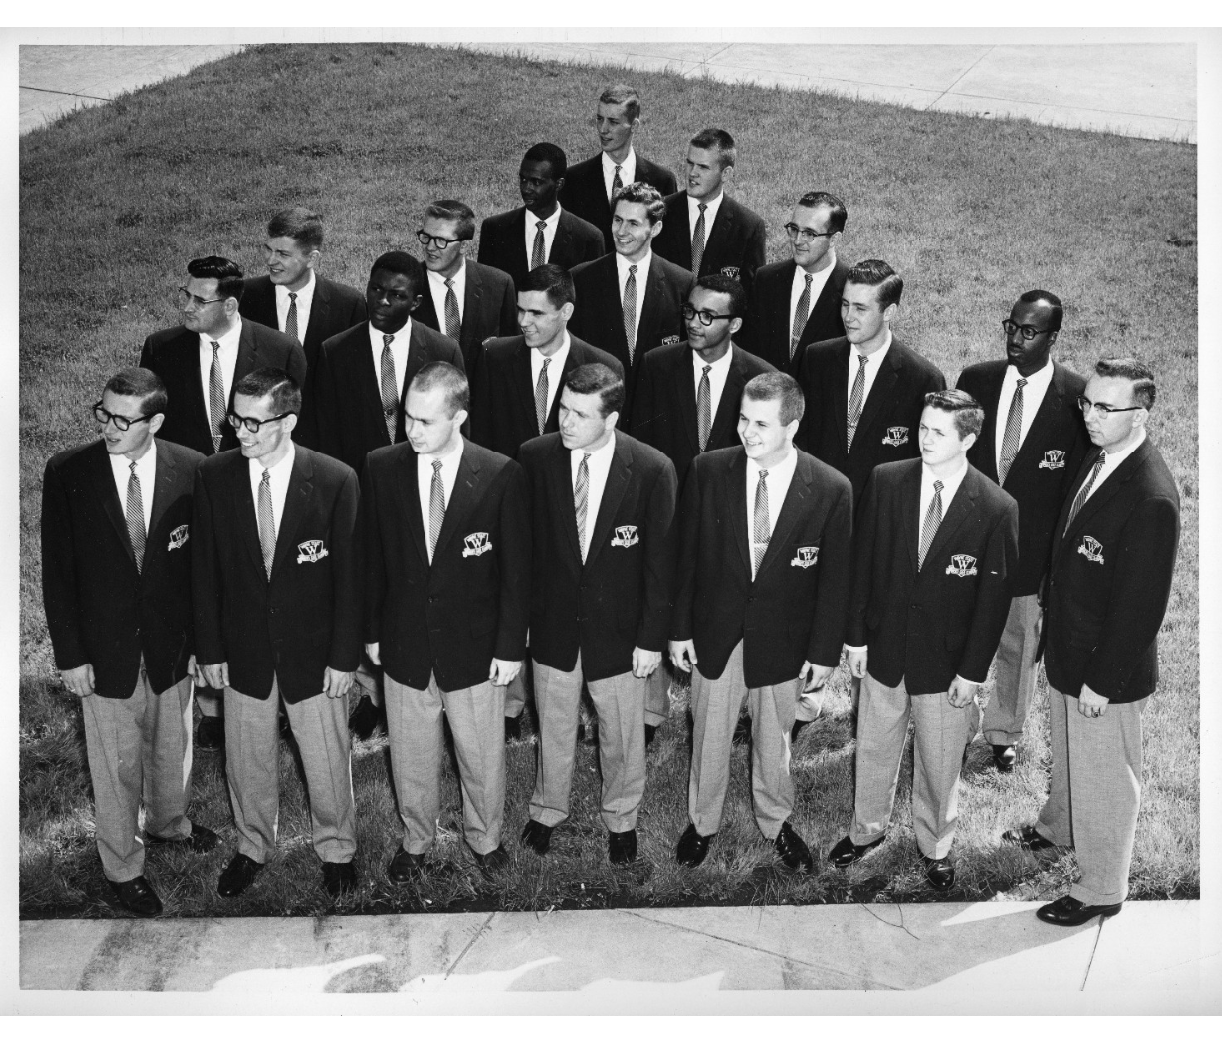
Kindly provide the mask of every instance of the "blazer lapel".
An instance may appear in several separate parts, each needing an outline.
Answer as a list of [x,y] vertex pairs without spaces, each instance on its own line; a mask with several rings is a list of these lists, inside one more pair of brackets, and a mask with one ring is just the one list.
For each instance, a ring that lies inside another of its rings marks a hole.
[[120,538],[130,561],[135,566],[134,550],[131,545],[130,536],[110,462],[109,454],[100,440],[97,444],[99,450],[93,470],[98,495],[106,513]]
[[660,341],[660,315],[663,305],[666,280],[655,257],[651,263],[645,287],[644,295],[641,305],[638,328],[636,358],[639,359],[642,353],[641,344],[652,345]]
[[707,229],[704,256],[708,256],[717,249],[732,236],[735,217],[733,210],[730,204],[731,200],[726,196],[719,207],[711,228]]
[[462,453],[454,486],[447,504],[443,521],[434,550],[434,562],[441,555],[453,537],[455,532],[465,526],[466,518],[479,500],[480,470],[479,463],[470,449],[469,443],[464,440]]
[[[863,404],[854,439],[855,445],[881,411],[885,402],[890,400],[902,367],[898,354],[890,349],[883,362],[866,399]],[[847,440],[847,375],[846,382],[838,389],[846,395],[845,423],[843,428]],[[915,438],[917,432],[909,430],[909,436]]]
[[832,367],[832,404],[836,429],[840,431],[843,439],[841,445],[847,445],[847,419],[848,389],[847,385],[849,365],[854,353],[851,344],[846,339],[843,348],[836,352],[835,363]]
[[[736,428],[739,414],[743,389],[747,381],[740,356],[732,356],[726,379],[718,405],[710,426],[709,444],[720,444],[728,438],[728,431]],[[731,352],[738,350],[732,343]],[[695,430],[694,419],[692,429]],[[692,392],[694,398],[694,388]]]
[[480,276],[471,263],[466,263],[465,268],[466,280],[465,284],[463,308],[463,318],[460,330],[460,337],[467,329],[474,328],[482,309],[484,286]]
[[[996,478],[996,456],[997,452],[996,433],[996,422],[1005,372],[1004,367],[1001,372],[1001,378],[995,382],[990,382],[988,393],[980,402],[985,412],[986,418],[980,435],[978,456],[992,465],[987,469],[981,466],[982,472],[988,473],[992,470],[992,476]],[[1024,447],[1030,440],[1030,435],[1024,442]]]
[[379,386],[379,371],[375,364],[372,350],[366,347],[370,343],[369,332],[373,327],[367,322],[361,329],[354,342],[355,351],[358,357],[355,361],[353,376],[358,381],[358,396],[363,402],[362,411],[367,415],[376,417],[375,425],[380,431],[381,445],[389,445],[391,441],[387,433],[382,401]]
[[969,469],[950,503],[944,505],[944,515],[926,555],[926,560],[932,560],[938,555],[957,530],[975,509],[975,500],[979,492],[977,484],[978,477]]
[[[677,383],[677,392],[682,418],[683,430],[689,440],[693,454],[699,453],[694,377],[694,351],[689,347],[681,353],[672,375]],[[710,426],[710,442],[712,438],[712,430],[716,423]]]
[[[1067,408],[1076,408],[1076,402],[1066,401],[1062,382],[1054,371],[1054,376],[1034,417],[1032,423],[1015,459],[1011,469],[1015,470],[1020,459],[1024,461],[1040,451],[1040,446],[1046,443],[1047,433]],[[990,437],[990,446],[995,455],[995,441]],[[996,410],[996,402],[992,407]]]
[[[616,435],[614,451],[597,517],[594,522],[588,544],[587,565],[592,563],[606,542],[606,536],[624,495],[631,476],[631,450],[623,438]],[[589,531],[589,518],[587,518],[587,526]]]
[[746,574],[751,575],[751,546],[746,524],[746,453],[742,451],[734,454],[727,465],[727,500],[732,528]]
[[[315,275],[315,288],[310,313],[310,323],[316,328],[325,326],[331,305],[331,294],[326,282],[320,277]],[[309,324],[306,329],[300,330],[299,340],[303,345],[309,330]]]
[[[1069,529],[1065,532],[1065,536],[1074,535],[1118,493],[1124,485],[1145,463],[1150,444],[1148,437],[1137,450],[1104,479],[1102,484],[1097,484],[1091,495],[1082,506]],[[1066,500],[1070,504],[1080,489],[1080,484]],[[1091,464],[1099,457],[1092,453]]]
[[900,505],[902,528],[909,553],[912,574],[917,574],[921,518],[920,513],[921,466],[919,463],[904,480],[900,489]]
[[265,573],[257,523],[256,507],[250,481],[248,461],[238,453],[234,453],[229,467],[228,478],[230,482],[232,505],[237,518],[241,537],[247,548],[252,560],[261,573]]
[[764,570],[769,567],[782,552],[779,547],[787,544],[797,518],[803,508],[805,502],[811,494],[809,468],[799,454],[794,474],[784,501],[778,514],[776,526],[770,534],[769,543],[756,575],[757,580]]
[[[534,432],[531,436],[538,436],[537,421],[534,398],[534,382],[532,374],[531,355],[532,348],[528,347],[523,339],[514,362],[516,373],[514,382],[524,416],[528,417],[529,424]],[[549,371],[549,379],[555,378],[555,374]]]
[[[572,236],[566,220],[567,211],[562,211],[548,256],[548,263],[561,263],[556,258],[566,258],[570,255],[569,249]],[[566,267],[572,266],[566,262],[560,265]]]
[[168,453],[159,445],[156,457],[155,480],[152,507],[149,529],[149,536],[158,527],[170,500],[171,493],[177,483],[178,471]]
[[573,560],[577,562],[578,570],[581,565],[581,552],[577,534],[570,452],[557,440],[554,453],[547,466],[549,490],[561,518],[561,526],[566,534],[566,541]]
[[313,481],[313,464],[306,450],[298,446],[295,450],[281,521],[278,531],[273,564],[273,576],[282,569],[294,543],[314,490]]
[[427,562],[428,559],[418,481],[418,456],[413,450],[406,450],[401,455],[396,470],[400,515],[407,517],[407,525],[422,562]]
[[[572,341],[562,369],[558,377],[554,372],[549,374],[552,380],[559,380],[553,384],[556,388],[547,420],[545,432],[550,433],[559,431],[559,421],[558,416],[563,385],[569,373],[584,363],[584,352],[580,351],[576,343]],[[533,415],[533,387],[532,394],[531,409]]]
[[261,366],[258,349],[251,322],[243,320],[241,328],[233,381],[228,404],[232,407],[234,393],[233,388],[243,377]]

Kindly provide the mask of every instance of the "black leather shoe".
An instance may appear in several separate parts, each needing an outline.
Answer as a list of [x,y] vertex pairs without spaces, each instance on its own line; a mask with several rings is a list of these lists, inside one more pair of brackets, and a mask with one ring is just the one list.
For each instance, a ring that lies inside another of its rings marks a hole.
[[521,836],[521,841],[532,849],[537,855],[542,856],[548,854],[552,833],[555,828],[543,824],[531,818],[527,823]]
[[1034,825],[1023,825],[1019,827],[1006,830],[1001,837],[1004,842],[1015,845],[1032,852],[1038,852],[1060,848],[1057,844],[1041,835]]
[[704,860],[707,854],[711,840],[715,835],[702,836],[696,831],[695,824],[689,824],[678,842],[676,850],[676,860],[681,864],[691,867],[699,866]]
[[403,884],[423,879],[425,872],[425,856],[421,854],[413,854],[400,847],[396,852],[387,868],[387,877],[392,883]]
[[749,716],[744,714],[740,716],[732,736],[732,744],[736,746],[749,745],[751,740],[751,721]]
[[152,917],[162,913],[163,907],[157,894],[142,875],[135,878],[122,883],[110,882],[111,887],[124,908],[134,914],[143,917]]
[[812,856],[806,843],[787,821],[782,824],[781,829],[774,842],[775,849],[785,866],[791,871],[813,873],[814,867]]
[[367,740],[371,738],[380,720],[380,710],[368,695],[363,695],[350,715],[348,723],[351,734],[361,740]]
[[948,857],[935,859],[922,855],[922,860],[925,868],[926,878],[935,889],[944,890],[953,886],[955,881],[955,869]]
[[198,725],[194,745],[196,749],[206,751],[221,750],[224,746],[224,718],[220,716],[202,716]]
[[609,861],[612,865],[621,866],[632,863],[637,858],[637,833],[635,828],[627,831],[609,833],[608,844]]
[[1122,911],[1122,903],[1106,905],[1086,905],[1076,899],[1066,895],[1053,902],[1040,907],[1036,913],[1038,918],[1048,923],[1063,926],[1075,926],[1080,925],[1097,916],[1104,918],[1112,917]]
[[215,848],[219,843],[219,837],[208,828],[193,822],[191,834],[185,838],[164,838],[150,835],[146,837],[146,845],[152,846],[165,845],[183,845],[195,853],[206,853]]
[[506,743],[515,742],[521,740],[522,736],[521,725],[521,715],[513,717],[505,717],[504,722],[504,739]]
[[353,862],[339,863],[323,862],[322,867],[324,889],[330,897],[337,898],[356,889],[357,877],[355,866]]
[[846,868],[860,859],[884,841],[885,834],[869,843],[862,845],[855,845],[847,835],[838,842],[828,854],[828,861],[838,868]]
[[221,897],[236,897],[246,890],[254,881],[264,866],[237,852],[218,879],[217,892]]
[[655,725],[645,724],[644,730],[645,738],[645,746],[648,747],[651,745],[655,738],[658,727]]
[[497,871],[506,867],[509,862],[509,857],[503,845],[500,845],[486,854],[473,853],[475,859],[482,871],[489,872]]
[[796,744],[803,729],[810,725],[811,721],[795,720],[791,732],[791,747]]
[[1008,773],[1012,772],[1016,763],[1016,753],[1013,746],[1005,745],[992,745],[993,762],[999,773]]

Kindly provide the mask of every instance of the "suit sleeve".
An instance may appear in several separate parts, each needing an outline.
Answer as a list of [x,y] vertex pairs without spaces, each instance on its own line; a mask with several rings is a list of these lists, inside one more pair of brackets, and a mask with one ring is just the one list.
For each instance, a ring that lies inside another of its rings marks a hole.
[[839,495],[828,516],[820,549],[818,565],[821,571],[817,587],[813,626],[805,659],[813,664],[834,667],[839,664],[847,621],[850,587],[852,576],[852,490],[847,480],[839,486]]
[[677,641],[693,639],[693,609],[701,509],[700,477],[702,460],[698,456],[689,468],[684,484],[676,518],[678,537],[674,582],[675,593],[671,624],[671,639]]
[[58,670],[72,669],[89,663],[80,626],[77,578],[69,497],[58,469],[51,460],[45,469],[42,498],[41,533],[42,588],[45,614]]
[[[318,373],[319,365],[317,359],[315,365],[308,368],[305,382],[302,388],[302,407],[298,422],[293,432],[293,440],[298,444],[313,450],[322,451],[319,439],[317,424],[317,404],[316,400]],[[317,356],[321,358],[321,349]]]
[[665,652],[670,629],[676,541],[675,514],[677,480],[673,463],[667,458],[653,483],[646,515],[642,609],[635,646],[644,650]]
[[1018,505],[1010,498],[1005,509],[997,518],[990,534],[985,559],[978,564],[980,572],[972,623],[957,670],[958,676],[975,683],[984,683],[1004,630],[1012,599],[1012,591],[1018,563]]
[[594,234],[590,235],[587,241],[587,245],[582,260],[589,261],[598,259],[608,252],[605,238],[601,230],[594,228]]
[[330,649],[328,665],[339,672],[353,672],[361,662],[362,643],[360,577],[357,558],[356,529],[359,494],[359,485],[356,473],[348,468],[334,502],[330,524],[333,585],[333,600]]
[[155,372],[157,371],[153,357],[153,352],[151,346],[151,337],[146,339],[142,348],[139,363],[139,367],[148,369]]
[[865,620],[872,586],[872,568],[877,532],[880,494],[876,470],[868,478],[861,502],[856,514],[858,526],[853,539],[853,567],[847,624],[844,642],[851,647],[862,647],[867,645]]
[[466,365],[459,344],[447,337],[444,340],[448,357],[444,359],[457,368],[466,375]]
[[513,662],[525,660],[530,611],[532,538],[526,476],[519,463],[511,461],[507,464],[508,478],[501,500],[499,522],[502,535],[502,549],[499,560],[500,578],[500,596],[498,630],[494,657],[500,660]]
[[219,572],[220,563],[216,551],[216,534],[207,482],[203,470],[197,470],[194,489],[192,530],[192,596],[197,662],[202,665],[213,665],[227,662],[227,657],[221,626],[221,586]]

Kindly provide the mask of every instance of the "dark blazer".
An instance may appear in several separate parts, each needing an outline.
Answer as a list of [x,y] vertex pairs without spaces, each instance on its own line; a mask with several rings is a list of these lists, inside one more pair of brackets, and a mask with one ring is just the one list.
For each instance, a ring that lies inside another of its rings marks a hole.
[[644,286],[638,285],[639,318],[635,352],[630,366],[619,285],[616,255],[612,254],[579,266],[572,271],[577,297],[576,309],[569,323],[570,333],[617,357],[625,372],[626,402],[622,413],[621,428],[628,429],[634,386],[643,359],[649,351],[663,345],[679,343],[687,335],[681,312],[695,280],[690,272],[653,253]]
[[891,347],[863,405],[850,453],[847,444],[847,426],[851,345],[846,337],[807,347],[798,379],[805,396],[805,414],[796,440],[799,445],[848,476],[854,491],[854,501],[859,503],[870,473],[881,463],[919,457],[918,428],[926,393],[946,389],[946,382],[939,369],[893,336]]
[[1018,506],[1010,496],[970,465],[951,502],[943,502],[944,514],[922,568],[918,571],[921,459],[885,463],[874,470],[857,513],[853,587],[846,644],[868,647],[867,671],[879,682],[894,688],[903,679],[909,696],[947,691],[956,675],[979,684],[985,680],[1006,622],[1018,560]]
[[[391,444],[386,428],[376,369],[371,348],[368,324],[362,324],[325,342],[305,393],[305,409],[311,416],[318,450],[343,461],[359,473],[368,452]],[[463,354],[456,342],[419,322],[412,321],[396,438],[396,444],[406,438],[403,405],[412,379],[426,363],[444,361],[464,370]]]
[[372,451],[363,475],[360,514],[362,572],[365,583],[363,622],[366,643],[380,643],[379,653],[384,672],[401,684],[425,690],[431,673],[443,692],[482,684],[488,680],[492,659],[524,661],[528,614],[531,543],[525,479],[519,464],[465,440],[457,476],[430,566],[418,484],[418,456],[407,443]]
[[[367,320],[368,316],[364,294],[356,289],[328,279],[316,274],[314,291],[308,325],[301,341],[309,372],[316,365],[321,345],[325,340]],[[274,285],[268,275],[246,279],[239,310],[242,317],[279,331]]]
[[359,488],[356,474],[342,462],[297,445],[269,582],[264,568],[248,462],[237,450],[208,459],[199,468],[195,486],[193,584],[198,661],[207,665],[227,662],[231,688],[258,700],[268,699],[274,676],[286,703],[296,703],[321,694],[326,666],[346,673],[357,669],[361,655],[359,578],[356,563],[355,528]]
[[[200,371],[199,334],[179,326],[152,334],[145,340],[139,364],[157,374],[166,386],[170,398],[166,418],[159,432],[160,439],[189,447],[205,455],[214,454],[205,401],[207,391]],[[264,367],[284,368],[301,386],[305,382],[307,369],[305,354],[296,340],[256,322],[242,320],[233,384],[252,371]],[[227,451],[238,447],[237,435],[227,421],[223,426],[220,450]],[[232,407],[233,397],[232,385],[227,407]]]
[[750,534],[747,527],[746,455],[742,446],[699,455],[693,462],[684,486],[678,514],[679,542],[672,640],[694,639],[700,673],[713,680],[720,677],[735,645],[742,640],[744,679],[751,688],[796,680],[805,661],[833,667],[840,662],[849,590],[852,498],[848,480],[812,456],[799,451],[795,473],[755,580],[751,579]]
[[[539,435],[534,402],[534,384],[531,376],[530,351],[522,335],[489,341],[482,350],[472,393],[471,422],[472,441],[514,459],[523,443]],[[549,380],[557,380],[557,390],[547,419],[545,433],[558,432],[558,414],[563,382],[569,372],[582,365],[597,362],[605,364],[623,377],[623,367],[617,359],[571,335],[571,347],[562,371],[558,375],[549,369]]]
[[841,297],[850,266],[838,256],[820,295],[812,302],[808,317],[792,359],[789,355],[791,333],[790,320],[790,301],[796,264],[792,259],[763,266],[755,273],[750,309],[741,338],[747,348],[779,370],[798,378],[805,349],[809,344],[845,337],[841,316]]
[[587,517],[588,551],[583,564],[577,534],[571,454],[556,432],[525,443],[518,456],[528,479],[534,544],[531,589],[530,639],[533,661],[564,671],[574,670],[580,652],[583,673],[587,682],[631,672],[634,648],[664,652],[669,633],[675,549],[674,513],[678,486],[671,462],[658,451],[617,430],[612,461],[597,517]]
[[[518,331],[516,296],[512,279],[503,271],[468,259],[465,264],[466,280],[462,309],[463,315],[459,340],[467,373],[473,373],[476,357],[483,342],[489,338],[516,335]],[[445,332],[436,310],[426,277],[426,283],[420,304],[412,318],[435,330]]]
[[64,670],[92,664],[97,696],[126,699],[133,696],[142,655],[152,689],[160,694],[186,676],[194,644],[191,592],[191,557],[195,542],[191,525],[195,472],[203,456],[188,448],[157,439],[155,484],[142,493],[154,497],[142,569],[137,570],[124,514],[104,441],[58,454],[49,461],[44,474],[41,525],[42,583],[45,614],[58,669]]
[[[558,195],[559,202],[564,209],[598,228],[609,247],[612,241],[611,223],[613,215],[608,197],[602,169],[602,151],[594,156],[569,167]],[[644,182],[656,188],[664,197],[677,191],[676,179],[670,171],[636,154],[636,182]]]
[[[632,418],[633,436],[658,449],[672,460],[681,489],[691,462],[699,452],[692,348],[685,342],[654,349],[643,359],[637,379]],[[732,344],[732,355],[725,385],[711,424],[706,452],[739,445],[737,427],[743,387],[754,376],[774,370],[770,364]]]
[[1068,529],[1065,525],[1070,506],[1099,454],[1097,448],[1089,452],[1068,491],[1055,532],[1047,591],[1045,595],[1044,659],[1050,687],[1077,698],[1083,684],[1115,703],[1139,701],[1154,692],[1158,678],[1157,635],[1168,604],[1179,539],[1179,497],[1174,478],[1158,450],[1148,439],[1092,492]]
[[[758,215],[733,199],[724,195],[711,229],[706,228],[706,243],[698,276],[720,273],[736,277],[750,295],[756,270],[765,263],[766,224]],[[689,222],[687,207],[687,193],[683,191],[666,197],[667,208],[662,230],[653,242],[653,251],[687,270],[691,270],[691,241],[694,228]]]
[[[477,259],[479,263],[497,268],[507,273],[517,286],[529,271],[530,256],[525,243],[527,211],[523,206],[510,211],[488,217],[481,224]],[[548,262],[569,269],[587,261],[596,259],[606,253],[606,244],[601,232],[593,225],[562,208]],[[531,216],[532,222],[538,219]]]
[[[1054,362],[1053,378],[1002,486],[1019,504],[1019,563],[1013,590],[1013,596],[1036,595],[1047,570],[1054,531],[1069,486],[1077,474],[1090,442],[1076,400],[1086,387],[1084,378]],[[972,395],[986,410],[982,432],[968,453],[968,460],[989,479],[997,482],[997,446],[996,431],[1000,395],[1007,366],[1006,360],[983,362],[962,370],[956,386]]]

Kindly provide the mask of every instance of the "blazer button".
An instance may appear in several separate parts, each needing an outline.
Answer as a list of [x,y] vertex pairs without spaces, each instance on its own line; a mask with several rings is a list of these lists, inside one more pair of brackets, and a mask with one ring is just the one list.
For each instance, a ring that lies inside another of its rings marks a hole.
[[426,599],[428,603],[432,603],[436,602],[437,598],[436,596],[430,596]]

